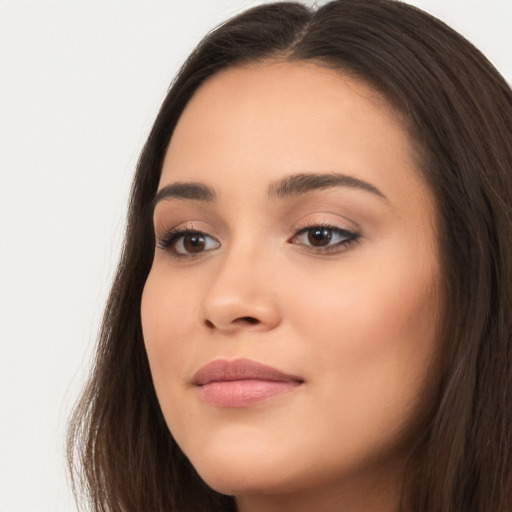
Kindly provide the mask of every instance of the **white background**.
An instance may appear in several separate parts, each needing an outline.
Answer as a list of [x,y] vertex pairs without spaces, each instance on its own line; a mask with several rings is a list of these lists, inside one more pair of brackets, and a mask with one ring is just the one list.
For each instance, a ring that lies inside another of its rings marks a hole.
[[[67,417],[84,381],[108,289],[115,268],[123,230],[127,196],[137,157],[165,92],[177,68],[200,38],[212,27],[247,6],[262,3],[245,0],[74,0],[0,0],[0,512],[65,512],[76,510],[67,485],[64,460],[64,431]],[[446,21],[480,47],[508,79],[512,82],[512,0],[417,0],[412,2]]]

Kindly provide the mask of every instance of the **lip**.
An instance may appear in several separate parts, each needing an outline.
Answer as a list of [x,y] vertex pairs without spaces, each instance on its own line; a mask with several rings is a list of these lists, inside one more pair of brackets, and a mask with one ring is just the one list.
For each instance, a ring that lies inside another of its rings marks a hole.
[[247,359],[236,359],[234,360],[215,360],[202,367],[193,377],[192,384],[197,387],[202,398],[206,403],[218,407],[236,408],[247,407],[268,399],[287,394],[301,386],[305,382],[301,377],[283,372],[270,366]]

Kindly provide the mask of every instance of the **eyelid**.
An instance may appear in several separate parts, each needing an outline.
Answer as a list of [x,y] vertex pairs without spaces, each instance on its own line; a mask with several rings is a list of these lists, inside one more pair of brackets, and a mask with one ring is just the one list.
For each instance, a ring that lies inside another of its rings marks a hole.
[[156,240],[164,238],[168,234],[172,232],[176,233],[190,231],[204,234],[214,238],[219,238],[211,233],[215,231],[211,225],[203,221],[192,219],[194,220],[176,221],[171,222],[169,218],[163,221],[158,223],[154,222],[154,232]]
[[302,229],[312,228],[320,226],[329,227],[333,229],[337,229],[360,233],[362,228],[355,222],[348,218],[336,213],[328,212],[316,212],[316,213],[303,217],[302,219],[294,224],[293,229],[296,233]]
[[[354,222],[339,215],[320,212],[302,219],[293,227],[293,234],[286,242],[299,246],[301,249],[318,254],[324,254],[342,252],[361,237],[360,231]],[[214,233],[214,228],[208,223],[199,220],[183,222],[166,229],[155,229],[156,246],[174,259],[195,259],[217,249],[221,246],[221,241]],[[304,240],[300,238],[311,229],[324,228],[331,232],[329,239],[326,244],[317,245],[313,239]],[[198,252],[193,251],[195,245],[182,245],[189,243],[190,239],[185,241],[186,235],[200,235],[207,240],[205,244],[198,247]],[[336,220],[332,221],[334,216]]]

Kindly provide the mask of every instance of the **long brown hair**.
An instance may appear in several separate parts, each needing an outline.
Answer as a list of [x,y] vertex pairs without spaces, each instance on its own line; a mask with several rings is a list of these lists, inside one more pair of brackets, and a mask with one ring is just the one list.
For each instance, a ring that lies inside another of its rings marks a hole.
[[69,425],[68,456],[79,500],[83,496],[95,512],[236,511],[234,499],[214,492],[203,483],[177,445],[165,423],[154,391],[142,336],[140,316],[141,294],[152,262],[154,243],[150,204],[157,189],[164,155],[176,124],[187,102],[204,81],[223,68],[271,58],[291,61],[314,60],[357,78],[376,88],[405,119],[418,156],[418,164],[435,197],[438,211],[438,235],[444,284],[441,389],[428,429],[424,431],[418,482],[412,500],[414,512],[510,512],[512,508],[512,95],[510,87],[481,53],[448,26],[415,8],[394,0],[336,0],[314,10],[297,3],[267,4],[242,13],[210,33],[189,57],[169,90],[141,155],[132,189],[124,248],[105,313],[93,373]]

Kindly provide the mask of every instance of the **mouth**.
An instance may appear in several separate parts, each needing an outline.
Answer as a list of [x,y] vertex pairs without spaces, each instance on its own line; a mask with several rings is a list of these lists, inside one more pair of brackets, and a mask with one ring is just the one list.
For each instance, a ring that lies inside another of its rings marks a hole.
[[247,407],[266,400],[287,394],[295,390],[304,383],[303,379],[295,375],[288,374],[269,366],[247,359],[236,359],[234,360],[215,360],[201,368],[194,376],[192,384],[198,388],[201,398],[207,403],[214,406],[224,408],[238,408]]

